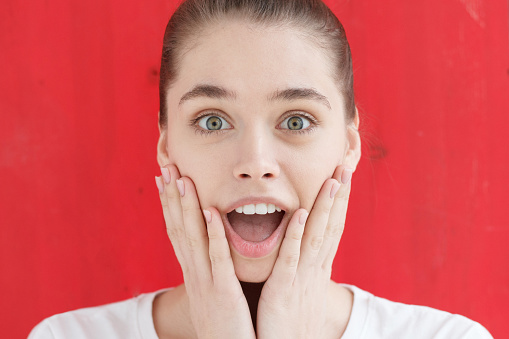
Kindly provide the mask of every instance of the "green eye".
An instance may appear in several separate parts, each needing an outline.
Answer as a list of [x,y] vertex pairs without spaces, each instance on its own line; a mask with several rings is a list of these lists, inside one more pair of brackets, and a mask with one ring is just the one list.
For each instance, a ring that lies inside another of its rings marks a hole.
[[222,124],[221,119],[220,119],[217,117],[211,117],[206,120],[206,125],[207,129],[212,130],[217,130],[221,129]]
[[287,118],[280,124],[280,127],[284,129],[295,130],[301,130],[306,128],[310,126],[310,123],[308,119],[298,116],[291,116]]
[[198,125],[202,128],[206,130],[216,131],[218,130],[230,128],[230,126],[226,120],[220,117],[216,116],[206,116],[202,118],[199,121]]

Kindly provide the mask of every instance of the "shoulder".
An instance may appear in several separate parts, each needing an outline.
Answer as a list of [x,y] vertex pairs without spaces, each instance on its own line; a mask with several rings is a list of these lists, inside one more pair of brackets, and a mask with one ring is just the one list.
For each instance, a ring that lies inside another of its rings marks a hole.
[[28,339],[87,338],[157,338],[153,325],[152,316],[152,303],[155,296],[164,290],[140,295],[136,297],[122,301],[100,306],[84,308],[55,315],[44,320],[35,327],[31,332]]
[[473,338],[488,339],[493,338],[484,327],[478,323],[458,314],[454,314],[424,306],[412,305],[395,302],[377,296],[351,285],[343,285],[354,293],[354,302],[350,320],[344,338],[417,338],[445,338],[449,339],[460,338]]

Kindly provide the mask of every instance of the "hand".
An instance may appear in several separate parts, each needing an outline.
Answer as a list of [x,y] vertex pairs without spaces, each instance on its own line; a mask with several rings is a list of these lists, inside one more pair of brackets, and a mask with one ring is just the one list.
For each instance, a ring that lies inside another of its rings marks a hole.
[[296,210],[290,221],[272,272],[262,290],[257,312],[257,336],[262,339],[273,338],[322,338],[327,316],[327,299],[333,261],[343,232],[351,184],[350,180],[352,172],[343,166],[339,166],[334,173],[333,178],[326,180],[321,189],[309,214],[303,209]]
[[202,212],[194,185],[190,178],[180,177],[177,166],[169,165],[161,169],[163,175],[156,178],[168,234],[183,272],[185,286],[189,301],[191,318],[198,338],[256,338],[247,302],[235,273],[229,247],[219,212],[214,207]]

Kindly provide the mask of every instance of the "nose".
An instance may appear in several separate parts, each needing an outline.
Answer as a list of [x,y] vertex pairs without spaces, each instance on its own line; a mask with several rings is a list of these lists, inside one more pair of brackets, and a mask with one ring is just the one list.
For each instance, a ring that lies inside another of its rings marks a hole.
[[237,160],[234,167],[233,172],[234,177],[241,180],[245,180],[252,179],[256,180],[267,179],[274,179],[280,176],[280,168],[278,162],[275,156],[275,145],[273,140],[270,135],[265,135],[252,130],[251,133],[243,135],[239,141],[236,148]]

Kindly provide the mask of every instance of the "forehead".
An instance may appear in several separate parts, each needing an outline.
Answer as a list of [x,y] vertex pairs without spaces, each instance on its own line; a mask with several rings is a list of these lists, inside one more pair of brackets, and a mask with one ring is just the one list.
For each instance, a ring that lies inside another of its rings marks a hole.
[[331,61],[325,51],[312,41],[301,29],[288,26],[271,26],[247,23],[246,21],[225,20],[210,25],[200,31],[199,35],[189,41],[184,49],[179,61],[179,74],[173,92],[180,92],[185,91],[201,83],[212,83],[235,89],[239,94],[264,95],[279,88],[298,87],[314,88],[323,93],[332,100],[341,100],[332,73]]

